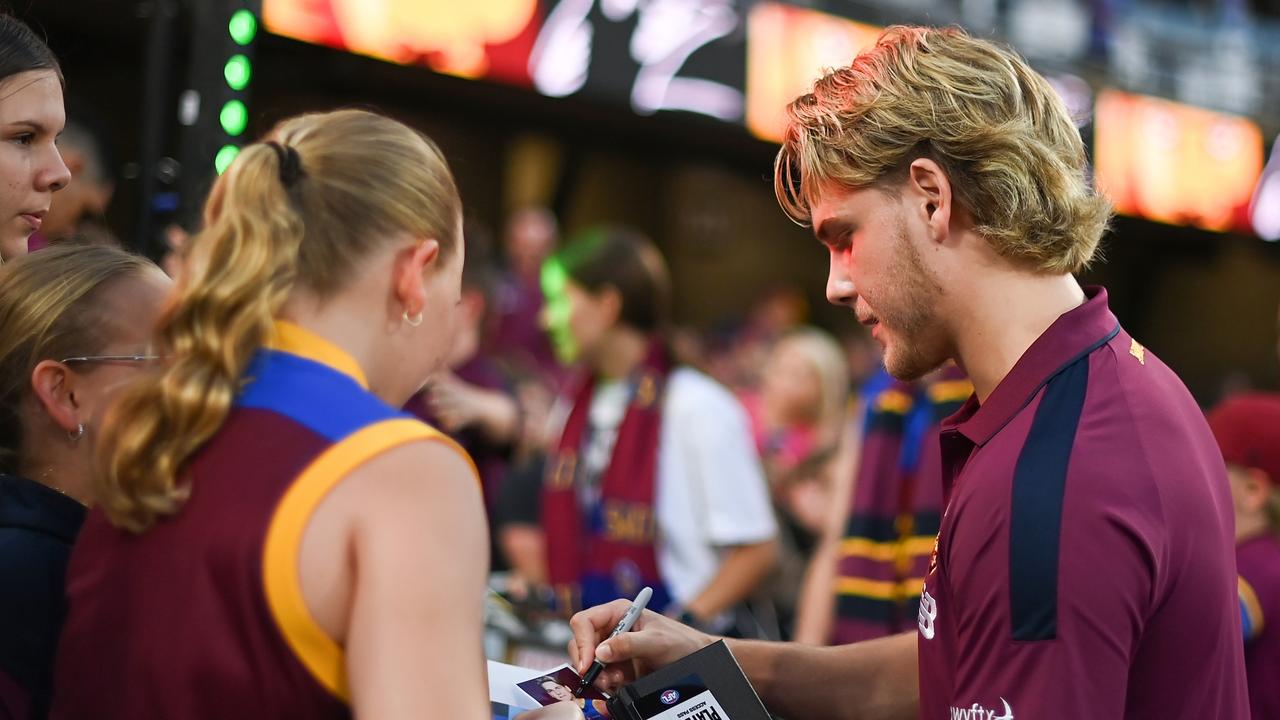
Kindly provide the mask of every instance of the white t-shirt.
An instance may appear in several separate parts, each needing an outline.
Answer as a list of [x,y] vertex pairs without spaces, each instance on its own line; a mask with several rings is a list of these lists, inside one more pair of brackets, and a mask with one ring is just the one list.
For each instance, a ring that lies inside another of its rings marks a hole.
[[[775,537],[777,530],[765,480],[745,411],[730,392],[698,371],[683,366],[670,373],[665,392],[655,494],[658,570],[674,600],[683,605],[697,597],[716,575],[726,547],[763,542]],[[589,412],[589,440],[582,454],[582,472],[598,481],[579,484],[580,503],[594,502],[599,476],[607,466],[618,431],[630,401],[630,389],[625,381],[598,383]]]

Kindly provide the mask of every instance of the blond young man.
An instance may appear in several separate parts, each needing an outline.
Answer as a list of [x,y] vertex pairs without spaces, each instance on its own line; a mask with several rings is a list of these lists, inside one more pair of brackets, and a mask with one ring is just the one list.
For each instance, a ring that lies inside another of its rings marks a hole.
[[[730,641],[735,655],[770,710],[787,717],[1002,720],[1068,718],[1239,718],[1247,715],[1235,582],[1231,500],[1215,442],[1191,397],[1173,372],[1120,328],[1100,288],[1082,288],[1073,277],[1094,255],[1111,208],[1087,183],[1084,146],[1062,103],[1043,79],[1009,50],[953,29],[894,27],[849,65],[828,74],[788,107],[790,121],[776,165],[775,184],[780,204],[798,222],[810,224],[830,255],[829,300],[850,308],[884,347],[886,368],[898,378],[915,379],[953,358],[972,378],[976,395],[942,426],[941,443],[946,511],[924,588],[917,632],[836,648]],[[674,660],[714,640],[658,616],[646,615],[634,631],[596,647],[628,605],[622,601],[576,615],[572,653],[581,670],[597,656],[610,663],[606,685]]]

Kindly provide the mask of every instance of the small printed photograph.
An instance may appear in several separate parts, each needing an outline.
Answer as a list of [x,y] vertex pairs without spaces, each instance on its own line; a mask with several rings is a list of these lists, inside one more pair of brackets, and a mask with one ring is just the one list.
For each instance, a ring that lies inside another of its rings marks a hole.
[[568,664],[545,672],[517,684],[518,688],[540,706],[546,706],[565,701],[573,702],[582,707],[586,718],[608,717],[606,707],[607,696],[595,687],[589,687],[581,697],[575,697],[574,692],[582,679]]

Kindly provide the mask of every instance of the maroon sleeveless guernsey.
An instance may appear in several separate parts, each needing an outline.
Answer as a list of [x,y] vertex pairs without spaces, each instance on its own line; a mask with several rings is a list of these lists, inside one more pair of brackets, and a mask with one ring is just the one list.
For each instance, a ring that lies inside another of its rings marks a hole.
[[330,489],[359,464],[399,444],[424,440],[453,443],[432,428],[393,409],[368,392],[363,374],[353,359],[332,344],[296,326],[278,322],[273,343],[256,355],[245,376],[248,382],[221,429],[194,457],[189,467],[191,495],[175,516],[162,520],[140,536],[110,526],[102,511],[91,512],[71,558],[67,587],[70,605],[57,660],[52,718],[64,720],[308,718],[349,718],[344,651],[314,620],[302,597],[298,567],[301,540],[312,513]]

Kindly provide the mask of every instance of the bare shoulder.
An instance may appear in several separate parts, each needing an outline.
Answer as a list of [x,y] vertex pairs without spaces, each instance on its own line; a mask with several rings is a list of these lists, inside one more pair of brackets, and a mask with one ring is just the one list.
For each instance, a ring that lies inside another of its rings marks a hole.
[[415,440],[398,445],[383,452],[354,468],[342,482],[344,497],[357,519],[362,516],[377,520],[380,526],[401,518],[417,522],[428,519],[453,525],[483,521],[483,505],[478,478],[473,464],[463,450],[451,441],[443,438]]

